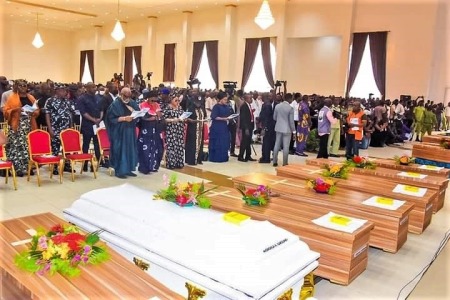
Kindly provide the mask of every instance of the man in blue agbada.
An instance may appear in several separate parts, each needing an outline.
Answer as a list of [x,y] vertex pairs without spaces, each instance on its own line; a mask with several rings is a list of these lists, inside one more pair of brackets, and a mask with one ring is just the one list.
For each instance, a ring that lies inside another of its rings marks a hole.
[[123,179],[127,178],[127,176],[135,177],[137,175],[132,171],[135,171],[138,160],[137,147],[136,124],[137,121],[131,115],[133,111],[138,111],[139,107],[137,103],[131,99],[131,90],[126,87],[121,90],[120,98],[119,96],[108,108],[106,118],[106,127],[110,141],[110,165],[114,168],[116,177]]

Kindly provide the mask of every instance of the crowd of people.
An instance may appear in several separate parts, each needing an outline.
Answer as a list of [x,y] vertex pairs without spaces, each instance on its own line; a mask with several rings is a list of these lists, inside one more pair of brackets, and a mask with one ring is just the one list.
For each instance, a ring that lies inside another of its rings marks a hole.
[[[228,161],[232,156],[241,162],[257,161],[252,144],[262,142],[261,152],[258,162],[278,165],[278,155],[281,150],[283,154],[282,165],[288,164],[289,155],[307,156],[307,144],[312,135],[319,140],[318,157],[339,157],[339,148],[345,148],[345,157],[350,158],[368,147],[380,147],[409,140],[421,141],[422,136],[434,130],[450,130],[450,104],[434,103],[420,97],[414,100],[402,98],[393,101],[378,99],[360,99],[288,93],[285,82],[276,90],[265,93],[246,93],[235,89],[201,91],[197,89],[168,88],[163,85],[152,89],[144,86],[122,87],[118,81],[110,81],[105,85],[90,83],[59,84],[49,80],[38,83],[31,83],[21,79],[9,81],[2,75],[0,79],[1,108],[0,121],[8,124],[8,136],[4,139],[7,156],[14,164],[18,176],[23,176],[27,171],[28,162],[27,133],[40,127],[50,133],[53,155],[59,155],[61,145],[59,134],[63,130],[77,125],[82,135],[82,149],[86,154],[93,143],[95,155],[99,160],[100,152],[95,129],[105,126],[111,143],[110,160],[104,163],[103,167],[113,167],[118,178],[134,177],[136,169],[143,174],[157,172],[164,157],[167,169],[181,169],[185,164],[196,165],[206,160],[219,163]],[[64,171],[71,172],[70,166],[65,166]],[[89,169],[86,162],[83,170]],[[139,111],[145,113],[137,117]],[[208,148],[203,146],[208,140]]]

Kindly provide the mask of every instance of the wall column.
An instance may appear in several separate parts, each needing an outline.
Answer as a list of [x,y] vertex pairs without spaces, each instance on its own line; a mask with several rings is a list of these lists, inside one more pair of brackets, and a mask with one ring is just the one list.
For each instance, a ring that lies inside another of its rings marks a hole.
[[179,87],[185,87],[190,74],[191,65],[192,47],[192,37],[191,32],[192,26],[191,22],[192,16],[192,11],[183,11],[182,36],[180,44],[176,44],[176,66],[175,85]]
[[95,33],[94,34],[94,82],[96,83],[100,82],[99,79],[100,75],[99,71],[101,67],[101,65],[99,61],[100,60],[101,42],[102,30],[102,26],[98,25],[95,25],[94,28]]
[[[157,68],[156,63],[157,59],[156,58],[156,44],[157,16],[149,16],[147,22],[147,40],[143,47],[142,56],[142,74],[148,85],[149,81],[146,77],[147,72],[155,72],[156,68]],[[152,87],[155,83],[154,81]]]
[[[220,58],[219,61],[228,62],[220,66],[219,73],[219,79],[222,81],[239,81],[240,79],[236,74],[236,63],[237,41],[236,43],[237,32],[236,19],[237,9],[236,5],[225,5],[225,33],[223,41],[223,45],[219,45],[219,54]],[[222,86],[222,82],[218,83],[219,88],[223,88]],[[240,82],[238,82],[238,86],[240,86]]]

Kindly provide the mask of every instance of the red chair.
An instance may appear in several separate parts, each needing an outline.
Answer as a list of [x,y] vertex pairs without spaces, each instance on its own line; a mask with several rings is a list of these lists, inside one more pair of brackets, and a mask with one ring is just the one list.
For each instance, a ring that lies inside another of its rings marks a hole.
[[7,160],[6,153],[4,150],[4,145],[0,145],[0,170],[5,170],[5,182],[7,185],[9,176],[9,171],[11,171],[12,176],[13,180],[14,188],[16,191],[17,189],[16,175],[13,163],[11,161]]
[[62,166],[63,166],[61,157],[52,155],[51,149],[50,134],[47,132],[39,129],[30,132],[27,137],[28,141],[28,149],[30,157],[28,167],[27,181],[31,180],[30,179],[30,173],[33,165],[36,167],[38,186],[40,186],[40,174],[39,167],[42,165],[49,165],[50,171],[50,179],[53,175],[54,165],[59,165],[59,173],[60,183],[62,183]]
[[64,161],[69,160],[71,166],[72,172],[72,182],[74,182],[75,177],[73,172],[74,168],[76,162],[82,162],[80,174],[82,174],[83,170],[83,164],[88,161],[90,161],[93,170],[94,178],[96,178],[96,169],[94,168],[95,156],[91,154],[85,153],[82,152],[82,149],[80,137],[80,132],[74,129],[70,128],[62,131],[60,134],[61,143],[63,152],[63,157]]
[[[104,128],[99,128],[97,132],[97,136],[99,144],[100,152],[100,160],[98,164],[97,165],[97,172],[99,167],[100,163],[105,163],[105,158],[110,158],[110,141],[107,132],[108,131]],[[110,167],[108,169],[110,177],[112,174],[112,168]]]

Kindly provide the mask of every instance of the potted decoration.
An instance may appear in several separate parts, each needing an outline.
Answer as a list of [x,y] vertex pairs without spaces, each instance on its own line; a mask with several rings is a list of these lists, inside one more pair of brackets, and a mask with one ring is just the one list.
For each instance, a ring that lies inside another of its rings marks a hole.
[[324,166],[325,169],[322,174],[323,176],[328,177],[336,178],[347,179],[348,177],[348,166],[347,166],[343,164],[335,164],[331,166],[327,164],[327,165]]
[[307,186],[312,189],[318,193],[322,193],[331,195],[335,192],[336,188],[336,183],[331,180],[327,179],[318,178],[314,180],[308,180],[307,182]]
[[245,204],[252,206],[263,206],[267,204],[270,199],[271,193],[269,186],[259,185],[255,188],[246,188],[245,186],[241,185],[236,188],[242,195],[242,199],[244,200]]
[[403,165],[407,166],[415,163],[415,158],[411,157],[407,155],[403,155],[401,156],[394,156],[394,160],[395,160],[397,164]]
[[376,164],[368,159],[360,156],[355,156],[351,159],[347,160],[346,165],[350,167],[368,169],[374,169],[376,168]]
[[74,277],[80,274],[79,265],[98,264],[103,262],[109,259],[109,254],[104,246],[98,244],[100,231],[90,233],[86,235],[80,232],[79,228],[75,226],[68,226],[59,224],[54,226],[48,231],[41,228],[37,230],[37,233],[31,238],[31,246],[28,250],[16,255],[15,259],[15,263],[20,269],[41,275],[48,273],[52,275],[57,272],[64,276]]
[[214,189],[213,188],[206,190],[205,189],[203,180],[201,183],[178,183],[176,174],[173,174],[168,181],[167,175],[163,175],[164,184],[166,188],[160,190],[154,195],[154,199],[156,200],[160,199],[175,203],[181,207],[187,207],[196,205],[202,208],[210,208],[211,206],[210,200],[205,194],[210,191]]

